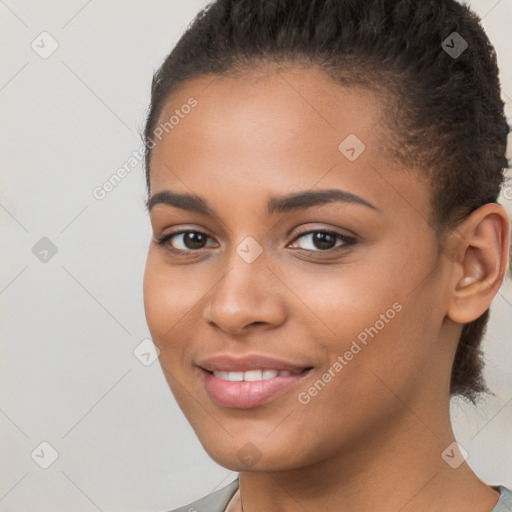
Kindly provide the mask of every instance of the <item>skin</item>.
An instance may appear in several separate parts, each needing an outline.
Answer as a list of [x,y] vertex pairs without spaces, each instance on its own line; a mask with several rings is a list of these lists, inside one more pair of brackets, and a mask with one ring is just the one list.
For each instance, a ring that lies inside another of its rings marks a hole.
[[[173,395],[212,460],[240,474],[240,488],[226,509],[232,512],[245,511],[347,510],[391,512],[492,511],[499,494],[479,479],[465,462],[454,470],[440,455],[454,440],[449,414],[449,383],[451,367],[463,323],[476,319],[487,309],[505,277],[509,240],[509,221],[506,212],[496,204],[486,205],[470,214],[440,251],[435,231],[430,223],[430,189],[417,170],[405,169],[383,157],[379,149],[386,137],[379,97],[365,90],[343,88],[318,70],[291,68],[239,76],[199,77],[183,85],[170,97],[160,120],[165,121],[192,96],[199,104],[157,143],[151,158],[151,194],[166,190],[200,195],[217,214],[217,218],[158,203],[149,212],[154,238],[149,247],[144,282],[144,304],[149,330],[160,352],[159,360]],[[263,405],[248,409],[220,408],[207,397],[196,362],[221,352],[262,354],[315,367],[302,385]],[[319,189],[340,189],[359,195],[379,210],[353,203],[332,202],[300,211],[268,214],[265,207],[269,196]],[[396,302],[403,307],[308,404],[299,403],[298,394],[309,389],[350,347],[357,335],[376,322]],[[333,238],[328,252],[309,235],[299,236],[298,229],[332,230],[356,238],[352,246]],[[185,228],[208,235],[199,250],[178,235],[163,248],[154,239]],[[337,147],[352,132],[367,146],[355,161],[349,161]],[[249,264],[235,250],[248,235],[256,239],[264,252]],[[260,458],[250,467],[237,456],[250,441]],[[190,258],[171,253],[169,246],[194,253]]]

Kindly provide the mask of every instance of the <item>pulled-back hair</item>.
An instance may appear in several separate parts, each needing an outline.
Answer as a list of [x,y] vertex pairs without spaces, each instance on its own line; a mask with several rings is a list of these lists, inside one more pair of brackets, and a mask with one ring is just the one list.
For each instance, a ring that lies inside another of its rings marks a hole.
[[[150,162],[154,131],[168,99],[180,84],[203,75],[247,74],[262,65],[294,65],[319,68],[342,85],[360,87],[380,93],[384,113],[379,124],[387,143],[382,145],[382,152],[401,165],[423,172],[431,185],[431,224],[439,235],[453,228],[473,211],[484,204],[497,202],[508,161],[505,155],[509,129],[504,113],[495,51],[480,24],[480,18],[466,6],[450,0],[217,0],[206,6],[196,17],[153,77],[150,106],[144,131],[146,184],[150,195]],[[489,308],[482,316],[463,326],[452,370],[450,394],[463,396],[474,402],[479,393],[488,391],[482,374],[483,356],[480,347],[489,317]]]

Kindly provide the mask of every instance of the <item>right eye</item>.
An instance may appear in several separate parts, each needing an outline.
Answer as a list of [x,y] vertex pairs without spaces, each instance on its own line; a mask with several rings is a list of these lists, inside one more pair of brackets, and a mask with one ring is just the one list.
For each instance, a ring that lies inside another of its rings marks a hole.
[[[180,253],[191,253],[203,249],[206,241],[212,237],[199,231],[187,230],[176,231],[178,232],[169,233],[156,239],[156,243],[160,246],[164,247],[173,252]],[[175,244],[181,247],[175,247]],[[174,241],[175,238],[178,242]]]

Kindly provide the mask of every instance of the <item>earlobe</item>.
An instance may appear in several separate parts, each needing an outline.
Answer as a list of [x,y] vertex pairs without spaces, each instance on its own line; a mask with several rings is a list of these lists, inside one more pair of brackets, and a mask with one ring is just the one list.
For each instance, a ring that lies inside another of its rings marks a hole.
[[468,323],[478,318],[487,310],[502,284],[508,265],[510,237],[510,221],[507,213],[499,204],[489,203],[474,211],[457,230],[458,234],[458,244],[462,246],[461,256],[452,262],[453,276],[453,283],[447,315],[451,320],[461,324]]

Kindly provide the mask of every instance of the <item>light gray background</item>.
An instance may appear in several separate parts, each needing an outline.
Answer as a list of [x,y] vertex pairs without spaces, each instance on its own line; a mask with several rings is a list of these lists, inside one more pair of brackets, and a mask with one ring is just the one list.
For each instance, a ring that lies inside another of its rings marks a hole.
[[[143,205],[145,194],[141,164],[101,201],[94,198],[92,191],[101,185],[141,147],[139,135],[148,103],[151,75],[206,0],[154,0],[150,1],[76,0],[31,1],[0,0],[0,31],[3,41],[2,64],[0,72],[1,148],[0,221],[3,245],[0,279],[1,348],[0,361],[0,427],[3,451],[0,460],[0,508],[3,512],[132,511],[162,512],[189,502],[227,484],[237,475],[210,460],[174,401],[157,361],[147,367],[132,353],[149,334],[143,312],[142,279],[151,230]],[[496,394],[476,409],[459,402],[452,404],[458,440],[469,453],[469,463],[484,481],[512,486],[512,346],[512,285],[509,277],[494,302],[491,325],[485,343],[488,383]],[[508,0],[475,0],[468,3],[483,17],[483,25],[497,50],[508,117],[512,116],[512,3]],[[49,32],[60,46],[45,60],[30,46],[43,30]],[[42,237],[48,237],[59,251],[44,263],[31,250]],[[52,451],[40,442],[48,442],[59,455],[47,470],[38,465],[50,461]],[[502,203],[512,212],[512,187],[507,188]]]

